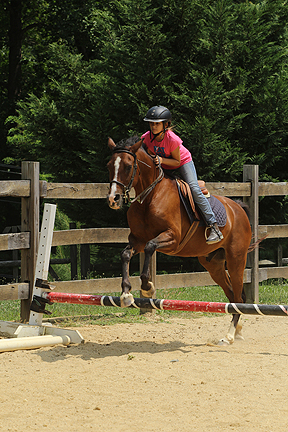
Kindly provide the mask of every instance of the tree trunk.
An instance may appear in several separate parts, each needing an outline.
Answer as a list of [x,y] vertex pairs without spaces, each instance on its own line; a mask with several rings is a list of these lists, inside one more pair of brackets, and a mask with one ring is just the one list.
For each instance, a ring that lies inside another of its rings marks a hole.
[[22,34],[22,0],[11,0],[8,4],[10,18],[9,39],[9,66],[8,89],[8,99],[12,101],[16,100],[20,96],[21,90],[21,56]]

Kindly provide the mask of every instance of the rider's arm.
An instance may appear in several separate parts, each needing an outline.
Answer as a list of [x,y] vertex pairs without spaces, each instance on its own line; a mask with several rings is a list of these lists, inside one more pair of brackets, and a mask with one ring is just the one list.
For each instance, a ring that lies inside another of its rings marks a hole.
[[[167,158],[159,157],[160,161],[160,164],[163,164],[167,166],[172,166],[176,168],[176,167],[180,166],[181,161],[180,152],[180,148],[179,145],[176,149],[171,152],[171,158]],[[156,165],[158,164],[157,157],[155,160]]]

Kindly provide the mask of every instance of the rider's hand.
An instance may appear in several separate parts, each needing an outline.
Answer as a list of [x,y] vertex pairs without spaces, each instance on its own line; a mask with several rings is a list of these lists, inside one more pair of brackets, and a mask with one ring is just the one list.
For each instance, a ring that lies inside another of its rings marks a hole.
[[162,162],[162,159],[159,155],[158,157],[156,156],[154,160],[154,163],[157,167],[160,163],[161,166]]

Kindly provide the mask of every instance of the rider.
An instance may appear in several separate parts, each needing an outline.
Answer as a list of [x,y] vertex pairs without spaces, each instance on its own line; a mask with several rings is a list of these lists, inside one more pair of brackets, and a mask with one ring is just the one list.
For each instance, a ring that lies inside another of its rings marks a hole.
[[210,230],[210,234],[206,241],[208,245],[221,241],[224,237],[217,224],[216,219],[209,202],[202,192],[198,183],[196,170],[192,158],[191,154],[187,148],[183,146],[182,141],[171,129],[171,122],[172,116],[170,111],[165,106],[154,106],[147,111],[144,121],[149,122],[150,130],[143,134],[141,138],[146,145],[150,154],[158,155],[159,159],[155,157],[155,164],[158,165],[159,161],[163,169],[177,170],[183,179],[190,187],[194,200],[202,214]]

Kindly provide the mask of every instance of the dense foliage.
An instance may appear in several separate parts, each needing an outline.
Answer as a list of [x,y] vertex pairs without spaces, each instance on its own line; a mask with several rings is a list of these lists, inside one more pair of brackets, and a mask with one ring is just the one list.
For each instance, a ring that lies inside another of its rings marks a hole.
[[[107,157],[106,142],[108,133],[118,140],[133,132],[142,133],[145,127],[141,120],[147,109],[157,103],[168,105],[173,113],[178,132],[192,152],[200,175],[210,180],[240,179],[243,162],[259,163],[262,177],[269,179],[286,179],[285,163],[287,158],[287,32],[286,27],[288,8],[286,1],[230,1],[220,0],[158,1],[144,0],[137,4],[133,0],[99,2],[90,0],[85,2],[69,1],[42,1],[24,2],[22,6],[22,81],[14,100],[17,104],[17,116],[5,125],[10,129],[6,156],[16,160],[27,159],[39,160],[43,171],[62,181],[102,181],[106,177],[103,167]],[[2,94],[4,96],[6,57],[2,59]],[[2,43],[7,55],[7,44],[3,33]]]
[[[40,161],[42,174],[55,181],[92,182],[107,182],[106,163],[110,155],[106,143],[109,134],[116,141],[135,133],[142,134],[146,126],[142,120],[147,109],[154,104],[163,104],[171,109],[176,130],[192,153],[200,177],[213,181],[241,180],[243,163],[259,164],[261,180],[287,181],[286,164],[288,156],[287,130],[288,103],[287,33],[288,3],[283,0],[153,0],[108,0],[104,1],[90,0],[81,1],[75,0],[3,0],[0,4],[0,122],[0,160],[14,165],[24,159]],[[80,208],[64,202],[61,206],[71,218],[89,226],[125,225],[125,214],[116,217],[103,207],[90,202]],[[263,222],[288,222],[287,198],[281,198],[272,206],[268,199],[263,200]]]

